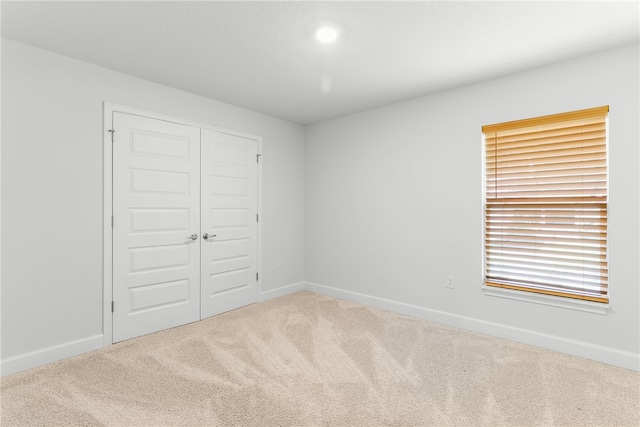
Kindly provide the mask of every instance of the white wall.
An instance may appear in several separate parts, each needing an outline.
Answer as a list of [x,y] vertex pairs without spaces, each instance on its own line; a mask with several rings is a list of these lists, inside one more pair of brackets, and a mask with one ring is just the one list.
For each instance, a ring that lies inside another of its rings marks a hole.
[[[640,193],[638,45],[631,46],[334,120],[303,128],[298,125],[124,75],[2,38],[2,367],[22,368],[99,347],[102,341],[102,101],[107,101],[263,136],[263,296],[272,297],[303,287],[487,333],[528,342],[637,369],[640,344],[639,198]],[[482,295],[482,189],[480,127],[485,124],[596,106],[610,104],[610,262],[611,310],[606,316]],[[456,275],[456,290],[444,289],[445,275]],[[284,259],[284,269],[276,269],[277,258]]]
[[[304,128],[298,125],[128,76],[2,38],[2,349],[3,373],[94,348],[101,343],[103,286],[102,282],[103,100],[155,112],[263,136],[263,216],[262,288],[267,294],[277,292],[280,287],[304,282]],[[276,269],[276,259],[284,259],[284,268]]]
[[[556,349],[638,370],[640,343],[639,216],[639,64],[638,44],[614,50],[309,126],[306,135],[305,191],[306,203],[306,277],[309,289],[404,312],[482,332]],[[484,295],[481,289],[483,255],[481,125],[593,107],[610,104],[610,309],[607,316]],[[456,290],[445,289],[445,275],[455,274]]]

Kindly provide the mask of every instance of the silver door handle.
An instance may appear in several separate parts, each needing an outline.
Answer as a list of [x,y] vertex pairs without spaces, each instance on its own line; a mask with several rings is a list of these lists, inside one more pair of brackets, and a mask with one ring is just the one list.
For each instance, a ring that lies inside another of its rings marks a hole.
[[210,238],[212,239],[216,237],[216,235],[210,235],[207,233],[206,232],[203,236],[203,240],[204,239],[206,240]]
[[194,233],[193,235],[192,233],[192,235],[187,238],[193,240],[194,240],[194,241],[198,239],[198,235]]

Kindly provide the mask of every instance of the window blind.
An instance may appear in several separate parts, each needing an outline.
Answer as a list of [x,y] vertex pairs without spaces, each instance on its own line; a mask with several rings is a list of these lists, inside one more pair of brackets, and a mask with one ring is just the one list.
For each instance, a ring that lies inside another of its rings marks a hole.
[[608,303],[607,214],[608,175],[607,166],[607,124],[608,106],[589,109],[486,126],[482,128],[485,141],[486,166],[485,195],[485,285],[494,286]]

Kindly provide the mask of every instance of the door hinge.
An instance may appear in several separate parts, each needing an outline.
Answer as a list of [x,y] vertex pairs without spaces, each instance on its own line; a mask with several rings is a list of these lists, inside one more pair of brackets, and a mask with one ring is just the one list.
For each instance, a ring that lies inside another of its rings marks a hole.
[[257,157],[257,162],[259,162],[261,155],[262,154],[258,154],[256,155]]
[[114,135],[115,131],[114,129],[110,129],[107,131],[111,133],[111,141],[113,144],[114,140]]
[[113,314],[114,310],[114,301],[112,301],[111,304],[111,311]]
[[259,275],[259,273],[256,273],[256,281],[258,281]]
[[260,221],[259,220],[259,214],[256,214],[256,222]]

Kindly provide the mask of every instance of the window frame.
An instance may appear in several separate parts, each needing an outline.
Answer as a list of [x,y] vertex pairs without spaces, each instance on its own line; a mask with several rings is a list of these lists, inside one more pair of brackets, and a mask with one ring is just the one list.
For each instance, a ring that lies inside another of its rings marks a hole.
[[[610,225],[610,180],[609,157],[610,146],[609,131],[609,105],[593,108],[530,118],[495,124],[482,127],[480,136],[482,147],[482,229],[483,234],[482,245],[483,269],[482,290],[484,295],[548,305],[595,313],[602,314],[607,314],[611,297],[611,289],[608,282]],[[488,183],[487,170],[487,153],[488,149],[486,135],[492,130],[484,130],[504,125],[523,123],[520,127],[534,126],[538,123],[546,123],[548,119],[559,121],[567,121],[574,120],[574,116],[590,111],[601,111],[604,117],[605,133],[605,144],[606,190],[605,195],[606,217],[606,234],[603,252],[606,260],[607,276],[606,294],[603,298],[591,297],[559,291],[538,289],[517,284],[508,284],[496,283],[487,278],[487,233],[488,229],[487,222],[487,187]],[[556,120],[561,116],[562,120]]]

